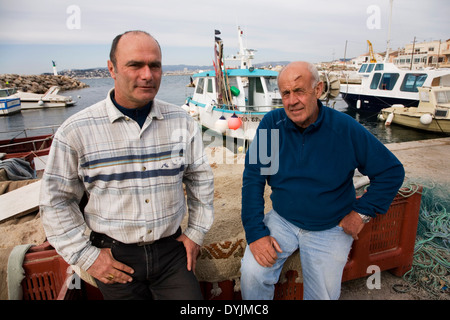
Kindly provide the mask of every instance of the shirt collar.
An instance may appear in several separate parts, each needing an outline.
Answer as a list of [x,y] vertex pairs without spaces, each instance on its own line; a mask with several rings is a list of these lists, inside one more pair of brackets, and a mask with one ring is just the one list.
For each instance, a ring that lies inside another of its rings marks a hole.
[[[105,100],[106,104],[107,111],[108,117],[111,123],[112,123],[121,118],[123,118],[126,116],[116,107],[111,98],[111,94],[113,93],[114,89],[113,87],[112,89],[110,89]],[[147,117],[154,118],[155,118],[159,120],[165,119],[164,118],[159,107],[159,103],[156,99],[153,101],[153,105]]]

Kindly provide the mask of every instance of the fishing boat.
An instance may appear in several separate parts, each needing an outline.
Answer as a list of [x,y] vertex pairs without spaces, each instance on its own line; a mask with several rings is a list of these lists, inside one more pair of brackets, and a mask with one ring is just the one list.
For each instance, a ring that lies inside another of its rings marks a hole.
[[382,109],[379,115],[379,120],[385,121],[386,126],[392,123],[421,130],[450,134],[450,87],[446,87],[422,87],[418,88],[419,92],[420,102],[417,107],[409,107],[402,105],[393,105],[392,107]]
[[391,107],[392,105],[399,104],[409,107],[417,107],[419,104],[419,93],[418,88],[425,86],[429,87],[436,86],[450,86],[450,69],[433,69],[411,70],[400,69],[392,63],[386,62],[381,62],[377,63],[366,63],[362,64],[358,72],[361,76],[361,84],[340,83],[340,91],[342,96],[350,108],[363,111],[376,112],[380,112],[381,109]]
[[[28,136],[20,138],[15,137],[10,139],[0,140],[0,160],[3,160],[15,158],[20,158],[29,162],[31,167],[38,172],[44,170],[53,140],[54,133],[45,134],[32,136]],[[38,129],[43,129],[54,128],[51,126],[49,127],[42,127]]]
[[58,94],[60,87],[58,86],[53,86],[48,89],[46,93],[42,94],[27,92],[18,91],[18,92],[14,94],[15,97],[20,98],[23,110],[28,109],[55,108],[53,107],[69,107],[74,105],[75,101],[71,97]]
[[5,89],[0,89],[0,116],[3,116],[13,114],[21,111],[21,102],[19,98],[13,96],[15,92],[15,89],[7,88],[3,88]]
[[221,31],[215,30],[215,43],[214,70],[201,72],[193,75],[195,87],[193,96],[187,98],[186,103],[182,107],[205,128],[226,136],[251,141],[261,120],[265,114],[273,109],[282,107],[281,96],[278,89],[277,82],[278,71],[254,68],[252,64],[255,50],[245,48],[243,44],[243,32],[238,26],[239,53],[227,60],[240,61],[240,67],[226,67],[223,55],[223,42],[218,36]]

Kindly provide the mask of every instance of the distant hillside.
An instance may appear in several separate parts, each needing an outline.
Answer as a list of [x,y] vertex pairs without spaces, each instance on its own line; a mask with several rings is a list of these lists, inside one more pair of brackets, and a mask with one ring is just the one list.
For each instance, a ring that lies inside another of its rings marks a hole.
[[[109,70],[105,67],[101,68],[77,69],[59,71],[57,75],[68,76],[74,78],[106,78],[110,77]],[[163,65],[163,73],[172,74],[192,74],[197,72],[200,70],[209,70],[213,68],[213,65],[208,66],[188,65],[181,64],[177,65]],[[289,63],[288,61],[278,61],[274,62],[269,62],[253,64],[257,68],[267,67],[270,66],[285,65]],[[44,73],[44,75],[52,75],[49,73]]]

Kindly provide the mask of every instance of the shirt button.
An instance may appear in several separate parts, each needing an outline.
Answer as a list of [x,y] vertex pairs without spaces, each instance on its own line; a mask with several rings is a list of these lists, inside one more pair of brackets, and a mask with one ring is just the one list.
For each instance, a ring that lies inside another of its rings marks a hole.
[[143,168],[142,166],[142,171],[145,171],[146,169],[145,165]]
[[147,234],[151,234],[152,232],[152,230],[148,230],[147,233]]
[[148,203],[151,201],[149,199],[145,199],[145,202]]

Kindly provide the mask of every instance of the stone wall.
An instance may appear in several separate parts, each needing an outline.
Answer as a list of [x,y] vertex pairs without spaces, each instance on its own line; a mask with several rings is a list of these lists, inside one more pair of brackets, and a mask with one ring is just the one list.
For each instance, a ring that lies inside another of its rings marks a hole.
[[28,92],[40,93],[45,93],[50,87],[55,86],[59,86],[61,89],[61,91],[85,88],[89,86],[88,85],[76,79],[66,76],[56,75],[58,76],[50,75],[29,75],[7,74],[2,74],[0,77],[0,88],[16,88],[21,91]]

